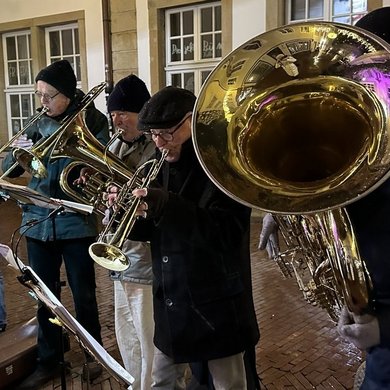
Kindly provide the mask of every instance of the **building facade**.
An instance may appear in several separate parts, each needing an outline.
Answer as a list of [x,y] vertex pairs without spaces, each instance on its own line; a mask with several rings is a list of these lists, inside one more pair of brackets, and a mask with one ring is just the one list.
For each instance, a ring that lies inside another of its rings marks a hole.
[[[299,20],[330,20],[352,24],[366,12],[382,6],[390,6],[390,0],[320,0],[316,1],[268,0],[70,0],[64,2],[42,2],[38,0],[1,0],[2,10],[0,17],[1,48],[0,53],[0,87],[0,146],[23,126],[38,104],[34,96],[34,77],[41,68],[58,59],[65,58],[71,62],[75,70],[79,87],[86,91],[105,80],[108,84],[107,93],[116,81],[133,72],[144,80],[153,94],[162,86],[172,84],[191,89],[197,93],[206,77],[219,61],[231,51],[254,36],[272,28]],[[102,93],[95,101],[98,108],[105,113],[105,97]]]

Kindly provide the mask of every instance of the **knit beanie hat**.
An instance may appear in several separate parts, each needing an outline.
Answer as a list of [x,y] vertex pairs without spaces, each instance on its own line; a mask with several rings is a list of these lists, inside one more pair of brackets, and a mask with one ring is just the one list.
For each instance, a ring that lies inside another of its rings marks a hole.
[[373,33],[384,40],[388,43],[390,43],[390,27],[389,23],[390,17],[390,7],[383,7],[374,10],[370,12],[364,16],[356,22],[356,26],[364,29],[368,31]]
[[115,86],[108,99],[107,108],[109,112],[116,111],[124,111],[136,113],[139,113],[146,101],[150,99],[150,94],[144,82],[136,76],[132,74],[120,80]]
[[138,130],[147,132],[151,129],[168,129],[178,124],[188,112],[192,112],[195,104],[196,98],[192,92],[188,90],[171,86],[166,86],[154,95],[151,98],[144,106],[140,112],[138,118]]
[[66,60],[61,60],[54,62],[45,68],[44,68],[36,75],[35,81],[41,80],[49,84],[54,87],[60,92],[64,95],[71,99],[75,96],[77,80],[72,67],[70,63]]

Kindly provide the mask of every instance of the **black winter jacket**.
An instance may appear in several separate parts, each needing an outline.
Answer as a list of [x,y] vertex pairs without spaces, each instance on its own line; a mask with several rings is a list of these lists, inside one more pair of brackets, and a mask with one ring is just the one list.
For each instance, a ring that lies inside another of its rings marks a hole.
[[165,188],[169,194],[161,215],[158,219],[137,222],[132,234],[139,239],[151,241],[154,279],[153,283],[154,299],[155,334],[154,340],[156,347],[179,363],[214,359],[229,356],[253,347],[259,339],[259,332],[252,298],[251,275],[249,247],[250,209],[231,199],[214,186],[201,167],[195,155],[191,140],[184,144],[180,160],[176,163],[164,163],[158,178],[159,184]]

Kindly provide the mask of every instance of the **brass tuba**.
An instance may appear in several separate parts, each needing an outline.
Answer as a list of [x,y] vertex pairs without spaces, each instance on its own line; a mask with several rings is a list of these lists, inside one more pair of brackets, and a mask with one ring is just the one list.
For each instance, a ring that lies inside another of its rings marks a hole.
[[[388,89],[390,62],[390,46],[384,41],[372,34],[356,27],[328,22],[306,22],[281,27],[256,36],[226,56],[211,73],[202,88],[198,97],[193,118],[193,139],[198,159],[212,181],[225,193],[241,203],[273,214],[286,236],[289,253],[297,260],[296,253],[301,252],[300,260],[310,272],[310,283],[317,300],[335,320],[342,304],[346,304],[352,312],[361,313],[369,304],[371,284],[364,262],[360,257],[353,229],[344,206],[355,201],[373,190],[388,178],[390,165],[389,125],[388,120],[390,107]],[[287,268],[291,270],[291,261],[286,261]]]

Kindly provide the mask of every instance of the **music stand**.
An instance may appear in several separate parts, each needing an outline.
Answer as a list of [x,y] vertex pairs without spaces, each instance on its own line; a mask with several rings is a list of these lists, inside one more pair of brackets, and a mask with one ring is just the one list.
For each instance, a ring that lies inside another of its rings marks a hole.
[[31,267],[24,265],[20,259],[15,259],[11,249],[7,245],[0,244],[0,255],[4,257],[11,267],[17,271],[22,270],[23,274],[23,284],[33,292],[38,300],[44,304],[55,316],[61,326],[63,326],[74,336],[81,346],[84,349],[96,359],[119,383],[124,385],[128,390],[132,389],[132,384],[134,380],[133,376],[120,365],[89,333],[69,312],[38,276]]
[[[11,249],[7,245],[0,244],[0,253],[8,262],[11,266],[23,274],[17,277],[20,282],[34,292],[35,296],[55,315],[61,325],[65,327],[76,339],[83,348],[88,352],[119,382],[123,381],[130,390],[134,379],[120,364],[116,362],[98,342],[82,326],[67,310],[34,271],[29,266],[25,266],[19,259],[15,260]],[[90,214],[93,212],[93,206],[87,205],[66,200],[50,198],[25,186],[17,185],[0,179],[0,196],[7,199],[10,198],[20,203],[27,204],[33,204],[40,207],[53,209],[49,216],[53,218],[53,230],[55,235],[54,219],[56,215],[63,211]],[[63,374],[62,376],[62,387],[66,386]]]

